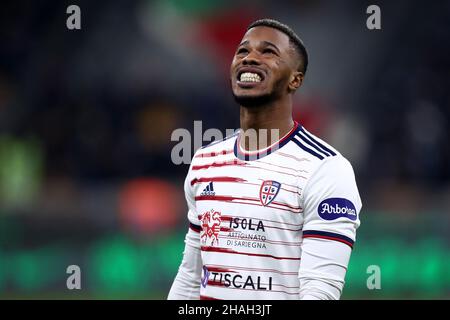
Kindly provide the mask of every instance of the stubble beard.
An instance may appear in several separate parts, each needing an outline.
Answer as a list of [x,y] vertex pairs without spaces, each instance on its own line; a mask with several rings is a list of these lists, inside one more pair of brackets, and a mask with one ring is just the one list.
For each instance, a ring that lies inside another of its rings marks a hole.
[[276,96],[272,91],[271,93],[261,94],[263,95],[251,96],[238,96],[233,93],[234,100],[241,106],[243,107],[250,108],[256,108],[269,104],[275,100],[276,100]]
[[270,92],[254,96],[238,96],[233,92],[232,92],[234,99],[240,106],[248,108],[256,108],[266,106],[270,104],[280,98],[281,94],[281,89],[283,86],[283,81],[279,79],[274,85]]

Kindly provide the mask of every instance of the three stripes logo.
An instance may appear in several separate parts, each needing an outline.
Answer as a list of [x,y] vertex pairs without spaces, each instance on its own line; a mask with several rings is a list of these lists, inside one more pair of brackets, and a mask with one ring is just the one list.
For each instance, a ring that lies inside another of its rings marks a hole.
[[214,188],[213,186],[213,182],[210,182],[203,190],[201,194],[201,195],[208,196],[214,196],[215,194]]

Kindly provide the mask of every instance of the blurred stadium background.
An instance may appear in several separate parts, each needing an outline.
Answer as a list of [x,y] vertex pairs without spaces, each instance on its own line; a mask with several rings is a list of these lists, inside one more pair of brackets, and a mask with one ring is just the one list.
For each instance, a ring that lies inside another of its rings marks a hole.
[[[347,275],[343,299],[450,299],[450,293],[450,89],[450,2],[436,1],[245,1],[217,0],[87,1],[14,1],[2,3],[0,11],[0,298],[123,299],[165,299],[180,262],[187,225],[182,183],[189,166],[172,164],[170,135],[175,128],[193,129],[193,120],[203,120],[203,128],[239,128],[239,115],[228,85],[228,68],[236,45],[241,38],[247,24],[257,18],[272,17],[291,25],[304,40],[310,55],[310,67],[303,87],[295,97],[295,118],[339,149],[354,165],[363,202],[362,222]],[[369,31],[366,27],[366,9],[369,4],[381,5],[382,31]],[[69,32],[66,27],[66,7],[75,3],[81,7],[82,30]],[[66,267],[72,264],[80,265],[82,272],[82,290],[69,291],[66,287]],[[381,290],[367,290],[368,265],[381,266]]]

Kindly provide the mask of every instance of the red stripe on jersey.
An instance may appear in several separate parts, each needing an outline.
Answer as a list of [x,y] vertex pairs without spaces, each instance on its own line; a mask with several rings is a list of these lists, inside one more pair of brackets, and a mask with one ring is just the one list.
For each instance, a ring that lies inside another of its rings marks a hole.
[[271,243],[276,245],[289,246],[301,246],[302,243],[300,242],[289,242],[272,240],[264,239],[266,240],[254,239],[239,238],[231,236],[219,236],[221,235],[217,236],[220,238],[227,239],[231,239],[239,241],[261,242],[264,243]]
[[224,155],[229,154],[233,152],[233,149],[229,149],[231,150],[223,150],[218,152],[214,152],[198,154],[194,157],[196,158],[213,157],[221,155]]
[[289,167],[282,166],[266,162],[259,160],[258,159],[257,163],[261,163],[273,166],[284,169],[288,169],[295,172],[301,172],[308,173],[308,171],[304,170],[299,170]]
[[[241,184],[257,186],[260,187],[261,184],[248,182],[247,180],[241,178],[225,177],[212,177],[210,178],[195,178],[190,182],[191,186],[197,183],[204,182],[224,182]],[[291,190],[281,187],[280,189],[290,193],[301,195],[298,191],[295,191]],[[298,190],[302,190],[301,188],[284,183],[280,184],[283,185],[294,188]],[[257,179],[263,181],[265,180],[259,179]]]
[[208,271],[215,272],[223,272],[227,273],[225,272],[232,273],[237,273],[237,272],[231,269],[227,268],[218,267],[214,266],[209,266],[211,267],[207,267]]
[[275,259],[280,260],[300,260],[300,258],[290,257],[281,257],[265,254],[260,254],[244,252],[240,252],[226,248],[213,247],[207,246],[201,246],[201,251],[214,252],[220,253],[235,254],[245,255],[249,256],[266,257]]
[[345,244],[349,246],[351,247],[349,248],[353,248],[353,244],[349,242],[339,238],[332,237],[321,235],[303,235],[303,238],[318,238],[330,240],[337,241]]
[[[299,289],[299,286],[287,286],[282,284],[278,284],[272,283],[274,284],[260,282],[259,285],[271,286],[275,287],[275,286],[279,287],[283,287],[287,289]],[[230,288],[230,287],[225,285],[225,282],[216,281],[212,280],[208,280],[208,285],[221,287]],[[232,285],[236,284],[245,285],[247,281],[242,281],[234,280]],[[232,289],[255,290],[254,291],[264,290],[265,291],[267,289],[248,289],[237,287],[231,287]],[[274,290],[269,290],[272,291]]]
[[200,295],[200,300],[222,300],[220,299],[219,299],[203,295]]
[[[222,221],[229,221],[233,219],[231,218],[250,219],[255,219],[263,221],[276,223],[284,225],[297,226],[303,226],[303,223],[297,224],[288,223],[283,221],[279,221],[267,219],[263,219],[258,217],[254,217],[248,216],[249,217],[239,216],[234,216],[222,215],[221,218]],[[202,215],[198,215],[199,219],[201,219]]]
[[267,171],[274,172],[291,176],[299,178],[307,179],[307,178],[301,175],[297,175],[289,173],[276,170],[269,169],[257,166],[247,165],[246,168],[254,168]]
[[209,271],[210,266],[211,267],[221,267],[228,268],[236,270],[255,271],[260,272],[265,272],[276,273],[281,275],[292,276],[296,276],[298,275],[298,271],[286,272],[275,269],[269,269],[253,267],[252,268],[248,267],[237,266],[225,265],[206,265]]
[[299,210],[303,209],[301,207],[297,207],[293,206],[283,203],[276,201],[272,201],[271,204],[275,204],[281,206],[282,206],[295,210]]
[[302,230],[302,228],[296,229],[292,229],[280,227],[272,226],[264,225],[265,228],[277,229],[279,230],[290,231],[297,232]]
[[223,176],[221,177],[206,177],[196,178],[194,179],[190,182],[191,186],[197,183],[206,182],[241,182],[239,183],[246,182],[246,180],[245,179],[232,177]]
[[[285,191],[288,192],[300,195],[300,193],[296,191],[290,190],[280,187],[280,189]],[[258,186],[259,188],[261,185],[261,184],[246,182],[242,182],[242,184]],[[285,185],[289,186],[291,185],[284,184]],[[283,185],[283,184],[282,182],[281,185]],[[297,189],[299,189],[298,187]]]
[[[283,185],[291,187],[298,190],[302,190],[303,189],[297,186],[292,185],[282,182],[281,185]],[[266,180],[262,179],[258,179],[259,181],[263,181],[263,182]]]
[[308,161],[309,162],[310,160],[306,158],[298,158],[292,155],[284,153],[280,151],[279,151],[275,154],[279,154],[278,155],[294,159],[300,162],[304,161]]
[[[280,189],[285,191],[288,192],[293,193],[299,195],[301,195],[300,192],[296,191],[289,190],[284,188],[280,188]],[[301,191],[301,188],[297,188],[300,189]]]
[[234,161],[222,162],[214,162],[209,164],[193,166],[191,169],[194,171],[199,170],[206,169],[211,167],[215,167],[234,166],[245,166],[246,164],[245,162],[237,160],[232,160]]
[[[194,200],[203,201],[201,200],[208,201],[206,200],[213,201],[218,201],[231,202],[237,204],[241,204],[257,206],[264,207],[261,203],[251,203],[233,200],[232,199],[216,198],[214,198],[218,196],[199,196],[194,198],[196,199]],[[270,208],[271,208],[279,210],[291,212],[297,214],[302,212],[302,208],[299,208],[299,210],[294,210],[281,208],[269,205],[264,206]],[[226,197],[228,198],[232,198],[234,197]],[[235,199],[237,199],[237,198],[233,198]]]
[[195,199],[197,201],[204,201],[208,200],[215,201],[232,201],[236,199],[241,199],[246,200],[248,199],[235,197],[229,196],[224,196],[206,195],[202,195],[200,196],[196,196]]
[[[298,295],[298,292],[293,292],[295,293],[285,291],[283,290],[279,290],[255,289],[249,289],[239,288],[228,286],[228,287],[221,284],[219,285],[211,285],[214,286],[219,286],[223,289],[244,290],[242,291],[264,291],[268,293],[271,292],[278,292],[287,294],[292,295]],[[296,286],[295,288],[297,288]],[[209,282],[208,283],[209,285]]]
[[[246,219],[254,219],[269,222],[284,224],[279,222],[271,220],[266,220],[253,217],[239,217],[227,216],[223,215],[222,217],[221,215],[221,221],[224,221],[228,222],[232,220],[233,218]],[[264,224],[264,228],[270,228],[282,230],[291,231],[301,231],[302,229],[303,228],[296,229],[292,229],[274,226],[272,226]],[[299,225],[293,225],[296,226],[302,226],[301,224]],[[200,216],[199,215],[199,220],[201,220]]]
[[243,161],[237,160],[231,160],[233,161],[218,162],[214,162],[209,164],[201,165],[196,165],[192,166],[192,170],[194,171],[198,170],[207,169],[211,167],[216,167],[233,166],[246,166],[246,168],[251,168],[274,172],[291,176],[299,178],[308,179],[302,175],[298,175],[281,171],[264,168],[259,166],[251,165],[250,165]]
[[[286,211],[297,214],[302,212],[302,210],[294,210],[281,208],[269,205],[264,206],[270,208],[271,208],[279,210]],[[263,205],[255,203],[251,203],[239,201],[233,201],[233,203],[240,204],[251,205],[264,207]]]
[[[229,216],[225,216],[223,214],[221,217],[221,221],[231,221],[233,217]],[[201,214],[199,214],[198,217],[198,218],[201,222],[203,215]]]
[[219,281],[209,280],[208,279],[207,284],[210,286],[212,286],[225,287],[225,284]]
[[[265,206],[260,203],[260,200],[256,198],[244,197],[223,196],[219,195],[203,195],[199,196],[196,196],[195,199],[197,201],[219,201],[230,202],[243,203],[234,201],[235,200],[239,200],[252,201],[258,203],[254,205]],[[291,209],[293,209],[288,211],[295,211],[300,210],[301,212],[302,208],[300,207],[294,207],[287,204],[282,203],[274,201],[270,204],[274,204]],[[269,207],[278,209],[279,208],[267,205],[265,207]]]

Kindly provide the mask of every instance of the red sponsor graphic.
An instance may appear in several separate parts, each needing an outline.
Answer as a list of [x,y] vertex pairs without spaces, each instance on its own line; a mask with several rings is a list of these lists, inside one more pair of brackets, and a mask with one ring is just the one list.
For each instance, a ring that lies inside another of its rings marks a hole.
[[220,231],[221,217],[221,213],[212,209],[204,213],[203,214],[201,219],[202,225],[202,230],[200,238],[203,244],[209,243],[210,247],[218,244],[219,238],[218,236]]

